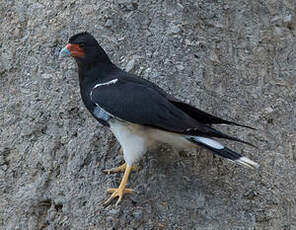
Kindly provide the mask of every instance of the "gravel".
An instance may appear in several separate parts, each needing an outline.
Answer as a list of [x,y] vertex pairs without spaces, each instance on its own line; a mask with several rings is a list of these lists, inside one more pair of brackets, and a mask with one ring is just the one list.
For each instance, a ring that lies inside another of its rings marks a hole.
[[[295,148],[296,130],[296,21],[294,1],[196,1],[158,1],[146,0],[97,1],[49,0],[11,1],[5,0],[0,3],[1,18],[0,25],[0,152],[0,229],[10,230],[21,229],[138,229],[263,230],[296,229],[296,152]],[[236,143],[223,142],[228,146],[244,154],[262,166],[255,172],[213,156],[207,151],[201,149],[179,152],[167,146],[163,146],[146,154],[139,164],[139,171],[131,175],[128,186],[137,190],[136,194],[126,195],[119,207],[109,206],[104,208],[103,203],[108,197],[105,189],[119,185],[122,174],[105,175],[103,169],[117,166],[122,163],[118,144],[108,129],[100,127],[83,106],[79,92],[77,68],[73,60],[58,60],[58,54],[70,36],[80,31],[88,31],[94,35],[113,61],[121,67],[152,81],[179,98],[213,114],[255,127],[256,131],[234,127],[218,126],[222,131],[255,144],[258,149]]]

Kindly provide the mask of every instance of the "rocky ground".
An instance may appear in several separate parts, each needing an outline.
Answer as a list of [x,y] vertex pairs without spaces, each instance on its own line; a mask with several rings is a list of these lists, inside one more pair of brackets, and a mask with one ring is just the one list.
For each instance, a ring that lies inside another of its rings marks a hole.
[[[296,230],[296,152],[295,148],[296,130],[296,0],[277,0],[189,1],[122,0],[118,1],[72,0],[27,0],[11,1],[5,0],[0,2],[0,137],[0,229],[48,229],[129,229],[266,230]],[[166,145],[148,153],[139,163],[139,171],[131,175],[128,186],[136,189],[139,193],[126,196],[119,207],[101,205],[108,197],[105,189],[119,185],[121,175],[105,175],[103,169],[119,165],[123,161],[117,142],[108,129],[100,128],[83,106],[79,93],[77,69],[73,60],[58,60],[58,53],[72,34],[87,30],[96,37],[115,63],[124,68],[156,83],[179,98],[214,114],[255,127],[257,131],[240,128],[220,126],[227,133],[254,143],[258,148],[249,147],[241,144],[226,142],[229,146],[258,162],[261,166],[256,172],[212,156],[208,151],[200,150],[180,153]]]

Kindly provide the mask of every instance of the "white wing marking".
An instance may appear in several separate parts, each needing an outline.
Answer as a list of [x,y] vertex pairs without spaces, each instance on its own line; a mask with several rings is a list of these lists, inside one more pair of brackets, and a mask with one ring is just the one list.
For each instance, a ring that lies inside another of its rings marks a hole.
[[213,148],[220,150],[224,148],[224,146],[218,142],[212,139],[198,136],[194,136],[193,138],[198,142],[199,142]]
[[94,89],[98,87],[103,86],[114,84],[118,81],[118,79],[114,79],[112,80],[111,80],[107,82],[97,84],[92,88]]

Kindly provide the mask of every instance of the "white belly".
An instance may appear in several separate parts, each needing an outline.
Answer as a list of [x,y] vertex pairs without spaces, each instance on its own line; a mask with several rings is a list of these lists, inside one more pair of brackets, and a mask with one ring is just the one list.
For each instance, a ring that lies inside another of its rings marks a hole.
[[182,135],[173,133],[151,128],[146,127],[132,123],[119,121],[117,120],[111,120],[110,123],[110,128],[113,133],[121,145],[123,150],[124,158],[127,164],[131,165],[140,159],[145,153],[149,147],[154,147],[158,143],[166,143],[181,149],[188,148],[196,146],[185,139]]
[[180,149],[184,149],[189,148],[196,147],[196,145],[184,138],[185,137],[181,134],[174,133],[165,131],[162,130],[149,128],[146,132],[150,139],[152,145],[156,143],[165,143],[175,147],[176,148]]
[[138,125],[134,125],[130,123],[126,122],[122,122],[117,120],[113,120],[109,122],[110,124],[110,128],[113,133],[119,142],[123,150],[124,158],[127,164],[127,165],[131,165],[140,159],[144,154],[147,150],[147,139],[138,133]]

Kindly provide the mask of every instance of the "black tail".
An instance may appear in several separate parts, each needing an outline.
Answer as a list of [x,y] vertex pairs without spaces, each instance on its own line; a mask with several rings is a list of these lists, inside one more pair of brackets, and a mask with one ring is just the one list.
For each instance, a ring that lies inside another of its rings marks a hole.
[[258,168],[259,166],[257,163],[228,148],[224,146],[218,142],[212,139],[204,137],[194,136],[190,136],[192,137],[187,137],[188,140],[211,151],[211,152],[227,159],[235,162],[242,165],[246,166],[250,168]]

